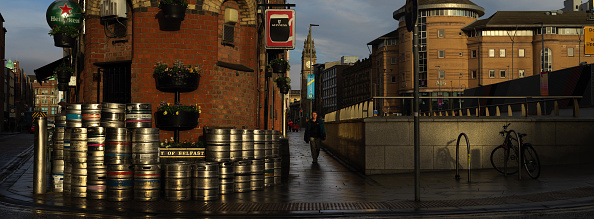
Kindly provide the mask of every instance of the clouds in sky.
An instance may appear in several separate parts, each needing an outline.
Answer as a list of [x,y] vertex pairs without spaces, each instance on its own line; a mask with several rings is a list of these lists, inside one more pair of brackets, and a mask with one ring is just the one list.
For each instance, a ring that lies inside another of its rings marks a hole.
[[[361,59],[368,57],[370,52],[366,44],[379,37],[394,30],[398,24],[392,17],[392,13],[405,4],[406,0],[287,0],[287,3],[296,4],[296,49],[290,52],[290,57],[292,85],[294,89],[298,89],[301,66],[301,56],[304,40],[307,36],[309,24],[320,24],[312,29],[315,46],[319,63],[340,60],[340,56],[357,56]],[[20,61],[21,65],[27,74],[33,74],[33,70],[58,59],[62,56],[62,49],[53,46],[53,39],[47,34],[50,29],[45,19],[45,13],[52,0],[21,0],[15,1],[1,0],[0,5],[0,12],[5,19],[6,37],[6,58]],[[481,19],[487,18],[497,11],[530,11],[559,9],[563,7],[563,0],[470,0],[486,9],[486,14]]]

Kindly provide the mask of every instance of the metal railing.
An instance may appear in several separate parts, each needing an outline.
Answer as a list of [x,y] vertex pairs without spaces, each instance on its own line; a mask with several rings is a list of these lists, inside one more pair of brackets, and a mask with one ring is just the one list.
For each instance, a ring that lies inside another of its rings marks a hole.
[[[579,101],[583,96],[529,96],[523,97],[501,96],[453,96],[451,97],[420,97],[421,100],[428,100],[426,106],[426,110],[420,112],[420,116],[472,116],[479,117],[502,116],[502,111],[508,114],[503,116],[513,116],[513,112],[520,113],[524,117],[531,115],[537,116],[548,115],[550,110],[552,115],[556,116],[560,116],[560,102],[567,101],[565,104],[571,108],[573,117],[579,117],[580,113]],[[324,119],[328,122],[345,120],[366,118],[374,116],[374,109],[383,109],[383,102],[387,100],[399,100],[400,105],[395,107],[403,111],[412,112],[412,103],[413,97],[397,96],[399,97],[375,97],[371,100],[363,102],[332,112],[326,114]],[[433,106],[434,100],[444,99],[449,102],[447,109],[436,110]],[[466,101],[463,107],[454,107],[450,100]],[[497,101],[508,101],[510,100],[517,100],[517,101],[495,104],[481,104],[482,102]],[[468,106],[467,100],[476,101],[472,106]],[[549,111],[546,104],[551,102],[554,103]],[[379,111],[377,116],[383,116],[383,112]],[[408,105],[411,109],[406,109]],[[531,110],[535,112],[530,114]],[[402,113],[404,116],[408,113]],[[513,110],[519,108],[519,110]]]

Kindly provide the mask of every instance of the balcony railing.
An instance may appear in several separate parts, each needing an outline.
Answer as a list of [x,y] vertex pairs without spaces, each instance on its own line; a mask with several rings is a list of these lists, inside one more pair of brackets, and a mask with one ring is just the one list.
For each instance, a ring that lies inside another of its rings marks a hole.
[[[441,116],[466,116],[479,117],[520,116],[524,117],[533,116],[543,116],[547,115],[556,116],[560,116],[560,109],[571,109],[573,117],[579,117],[580,113],[580,108],[579,101],[583,96],[543,96],[521,97],[497,96],[460,96],[456,97],[420,97],[421,100],[427,100],[425,106],[426,110],[420,111],[420,115],[428,117]],[[325,121],[329,122],[345,120],[366,118],[374,116],[374,109],[383,109],[383,103],[387,100],[398,100],[400,105],[395,107],[401,109],[399,115],[409,116],[413,111],[412,106],[413,97],[375,97],[371,100],[363,102],[325,114]],[[434,109],[433,104],[434,101],[439,102],[439,98],[448,102],[446,109]],[[451,100],[457,100],[459,107],[454,107]],[[378,112],[376,116],[383,116],[383,112]],[[502,103],[489,104],[489,102],[504,102]],[[464,105],[460,104],[463,100]],[[406,111],[410,113],[401,113]]]

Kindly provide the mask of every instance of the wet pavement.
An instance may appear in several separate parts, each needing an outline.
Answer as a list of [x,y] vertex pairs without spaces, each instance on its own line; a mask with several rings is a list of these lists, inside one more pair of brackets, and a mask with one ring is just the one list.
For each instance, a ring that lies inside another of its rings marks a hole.
[[[107,217],[119,216],[124,217],[213,217],[217,216],[232,217],[332,217],[352,216],[359,217],[404,217],[408,216],[427,217],[441,216],[452,217],[523,217],[548,217],[552,218],[565,217],[594,217],[594,165],[544,166],[539,180],[530,179],[524,174],[524,180],[518,180],[517,175],[506,177],[491,169],[472,170],[472,183],[467,183],[466,170],[461,171],[462,180],[458,181],[454,179],[455,171],[422,172],[421,177],[421,202],[414,202],[414,175],[410,173],[366,176],[350,170],[325,151],[321,152],[317,164],[313,164],[308,145],[302,139],[303,132],[293,132],[289,134],[291,160],[289,180],[280,185],[246,193],[235,193],[223,196],[218,200],[206,202],[195,201],[181,202],[171,202],[163,200],[152,202],[140,202],[136,201],[120,202],[63,197],[60,193],[50,193],[39,196],[33,196],[33,157],[22,158],[23,162],[0,182],[0,215],[23,218],[35,217],[72,217],[76,216]],[[26,137],[16,135],[10,138],[23,137],[19,141],[26,145]],[[11,161],[8,165],[14,165],[15,161]]]

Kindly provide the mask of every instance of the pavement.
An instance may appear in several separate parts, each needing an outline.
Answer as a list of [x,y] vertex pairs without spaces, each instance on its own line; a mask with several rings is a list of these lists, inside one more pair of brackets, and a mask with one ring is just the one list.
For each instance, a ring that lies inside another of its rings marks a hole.
[[594,165],[543,166],[541,178],[534,180],[524,174],[522,181],[515,175],[505,177],[492,169],[471,170],[471,183],[467,183],[467,170],[461,170],[461,180],[454,179],[455,171],[421,172],[420,201],[415,201],[414,177],[412,173],[367,176],[354,171],[325,151],[321,152],[317,164],[312,163],[308,144],[304,143],[302,139],[303,132],[288,133],[290,145],[290,176],[287,182],[263,190],[225,195],[218,200],[206,202],[202,201],[172,202],[163,199],[152,202],[142,202],[138,201],[118,202],[65,197],[60,193],[49,192],[43,195],[33,195],[33,156],[26,157],[20,164],[8,163],[18,167],[0,180],[0,214],[12,218],[126,217],[267,217],[304,217],[317,218],[340,217],[391,218],[400,217],[493,218],[594,218]]

